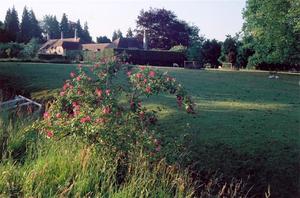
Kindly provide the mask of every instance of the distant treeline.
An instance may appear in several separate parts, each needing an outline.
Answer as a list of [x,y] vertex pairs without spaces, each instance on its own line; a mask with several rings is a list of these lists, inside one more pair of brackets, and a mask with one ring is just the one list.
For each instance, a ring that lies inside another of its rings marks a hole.
[[19,19],[18,14],[14,7],[7,10],[4,22],[0,22],[0,43],[13,42],[23,43],[27,43],[33,38],[37,39],[40,43],[50,38],[52,39],[56,39],[61,37],[61,33],[62,31],[65,38],[70,37],[74,37],[75,28],[77,30],[77,36],[81,38],[81,42],[86,43],[93,42],[89,32],[87,22],[84,23],[84,27],[82,27],[79,19],[75,22],[69,21],[66,14],[64,13],[60,22],[58,22],[56,16],[50,15],[45,15],[41,21],[37,20],[34,13],[32,9],[29,11],[25,5],[21,20],[20,22]]

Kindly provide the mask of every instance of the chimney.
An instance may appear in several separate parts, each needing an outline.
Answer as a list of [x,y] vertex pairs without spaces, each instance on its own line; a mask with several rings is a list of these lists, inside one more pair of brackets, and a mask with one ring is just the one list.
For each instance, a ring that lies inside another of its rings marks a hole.
[[61,40],[63,40],[63,32],[61,32]]
[[77,29],[75,27],[74,37],[74,41],[77,41]]
[[143,43],[143,48],[144,50],[148,50],[148,41],[146,31],[146,29],[144,29]]

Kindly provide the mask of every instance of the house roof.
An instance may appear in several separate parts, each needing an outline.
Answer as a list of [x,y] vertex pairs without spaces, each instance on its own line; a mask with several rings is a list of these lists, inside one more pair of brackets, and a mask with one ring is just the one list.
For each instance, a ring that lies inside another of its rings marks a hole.
[[131,48],[142,49],[142,42],[139,41],[135,38],[119,38],[117,39],[112,42],[115,48]]
[[61,46],[65,49],[71,50],[75,50],[80,49],[80,38],[74,39],[76,38],[65,38],[63,39],[52,39],[48,40],[45,44],[44,43],[40,49],[41,50],[45,50],[50,48],[54,48],[60,46]]
[[83,50],[96,51],[101,51],[106,48],[113,48],[113,44],[111,43],[104,43],[96,44],[90,43],[92,44],[82,44],[82,48]]

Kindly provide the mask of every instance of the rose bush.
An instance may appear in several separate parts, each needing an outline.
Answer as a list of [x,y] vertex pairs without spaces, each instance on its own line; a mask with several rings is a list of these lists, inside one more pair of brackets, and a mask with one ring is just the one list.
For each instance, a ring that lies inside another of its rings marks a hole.
[[191,99],[181,85],[173,78],[165,73],[145,67],[133,67],[127,64],[123,64],[119,61],[115,59],[109,59],[96,64],[90,68],[92,75],[89,75],[83,70],[81,65],[78,66],[78,72],[70,72],[70,79],[66,81],[57,97],[46,111],[41,122],[34,126],[45,136],[50,139],[57,140],[68,136],[72,136],[76,139],[84,141],[88,144],[93,144],[98,146],[102,149],[112,153],[124,153],[128,154],[142,150],[146,153],[151,156],[160,151],[161,147],[160,141],[151,126],[155,124],[157,120],[157,116],[152,112],[147,110],[142,104],[142,97],[162,93],[169,93],[176,96],[178,105],[181,109],[182,105],[188,113],[194,113],[194,105]]

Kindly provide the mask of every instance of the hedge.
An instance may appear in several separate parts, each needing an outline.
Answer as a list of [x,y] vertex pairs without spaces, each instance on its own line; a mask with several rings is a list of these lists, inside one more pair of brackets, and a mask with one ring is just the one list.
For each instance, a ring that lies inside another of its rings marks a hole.
[[146,50],[123,49],[114,49],[115,54],[120,54],[124,53],[128,56],[126,61],[132,64],[148,65],[165,66],[173,66],[174,63],[179,64],[177,65],[183,66],[186,59],[184,53],[167,51]]

